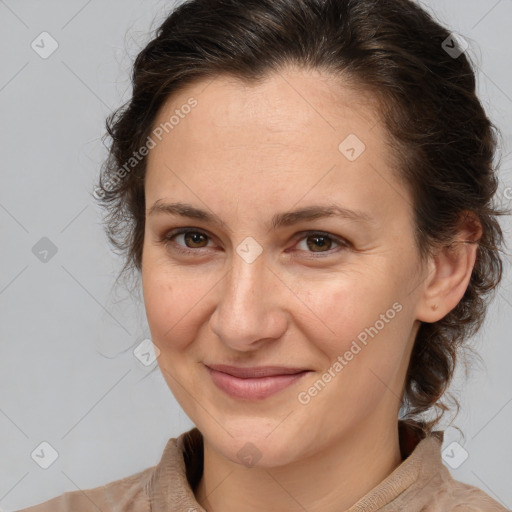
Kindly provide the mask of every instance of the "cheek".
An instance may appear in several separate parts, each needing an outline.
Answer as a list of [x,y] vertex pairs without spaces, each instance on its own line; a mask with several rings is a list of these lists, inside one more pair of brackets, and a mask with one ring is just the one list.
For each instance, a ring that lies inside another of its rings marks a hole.
[[148,324],[154,341],[162,351],[173,349],[178,350],[183,346],[187,345],[192,334],[188,332],[194,320],[194,307],[204,293],[199,285],[199,279],[187,280],[180,279],[168,272],[162,270],[158,267],[148,268],[143,273],[142,281],[145,307]]
[[301,297],[306,309],[314,320],[304,326],[309,330],[313,330],[324,338],[330,338],[332,342],[332,348],[343,348],[343,341],[349,341],[354,338],[367,327],[371,326],[379,319],[379,315],[393,306],[393,292],[388,285],[375,277],[360,273],[351,275],[334,275],[331,279],[308,284],[302,288]]
[[[342,277],[325,282],[320,286],[303,290],[304,302],[312,313],[302,317],[302,329],[308,339],[312,341],[324,355],[325,366],[338,375],[344,375],[354,386],[359,389],[362,381],[379,383],[373,372],[385,381],[389,380],[400,364],[408,338],[408,333],[411,326],[403,302],[403,294],[397,287],[391,273],[379,273],[379,275],[389,275],[386,279],[369,273]],[[342,370],[337,365],[337,373],[331,366],[341,357]]]

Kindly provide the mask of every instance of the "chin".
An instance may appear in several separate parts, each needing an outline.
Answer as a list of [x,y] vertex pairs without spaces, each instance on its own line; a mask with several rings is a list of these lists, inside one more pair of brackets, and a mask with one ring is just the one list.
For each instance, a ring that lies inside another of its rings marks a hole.
[[217,423],[213,429],[210,423],[206,429],[198,427],[203,436],[220,455],[233,462],[248,467],[268,468],[286,465],[293,462],[303,454],[304,442],[307,446],[307,441],[301,438],[300,432],[290,430],[290,424],[287,429],[284,424],[288,420],[271,421],[253,417],[244,419],[239,418],[231,422],[222,422],[223,429]]
[[295,461],[298,455],[295,451],[297,441],[292,438],[288,440],[276,438],[272,440],[268,438],[252,438],[250,435],[245,437],[233,440],[220,447],[223,451],[221,453],[224,457],[235,463],[239,464],[248,468],[254,467],[265,468],[271,468],[286,465]]

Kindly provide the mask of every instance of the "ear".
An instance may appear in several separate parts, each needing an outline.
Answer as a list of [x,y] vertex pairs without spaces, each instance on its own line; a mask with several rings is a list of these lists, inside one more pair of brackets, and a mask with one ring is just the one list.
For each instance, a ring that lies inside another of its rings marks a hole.
[[424,292],[417,305],[416,318],[421,321],[431,323],[438,321],[448,314],[451,310],[455,308],[462,298],[468,286],[477,256],[478,242],[482,235],[482,225],[472,212],[464,212],[456,235],[452,243],[439,249],[436,254],[430,259],[428,276],[424,284]]

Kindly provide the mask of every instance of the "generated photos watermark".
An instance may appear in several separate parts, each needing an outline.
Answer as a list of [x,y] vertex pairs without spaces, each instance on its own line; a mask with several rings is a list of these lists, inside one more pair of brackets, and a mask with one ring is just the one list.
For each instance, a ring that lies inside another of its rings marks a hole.
[[157,127],[152,130],[152,134],[148,136],[144,145],[136,151],[133,152],[132,155],[124,165],[118,169],[110,179],[104,183],[102,188],[95,186],[93,194],[96,199],[102,199],[105,195],[105,191],[110,192],[132,171],[135,166],[147,156],[150,150],[157,146],[158,142],[162,141],[164,133],[169,134],[198,104],[198,100],[191,96],[179,109],[175,109],[174,114],[170,116],[168,120],[164,123],[160,123]]
[[402,304],[395,302],[385,313],[381,314],[379,319],[371,326],[366,328],[358,334],[357,339],[353,340],[348,350],[338,357],[316,382],[306,390],[298,393],[297,397],[300,404],[305,405],[309,404],[313,398],[319,394],[354,358],[363,348],[367,346],[369,340],[368,337],[373,339],[403,308]]

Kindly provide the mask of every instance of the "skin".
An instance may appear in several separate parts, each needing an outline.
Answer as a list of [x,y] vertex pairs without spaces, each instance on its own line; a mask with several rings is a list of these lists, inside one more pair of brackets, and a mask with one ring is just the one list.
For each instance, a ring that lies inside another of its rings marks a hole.
[[[269,76],[258,85],[249,85],[227,76],[198,81],[173,95],[160,111],[154,125],[164,122],[193,96],[199,103],[151,150],[148,157],[145,190],[147,212],[143,252],[142,281],[146,312],[153,341],[160,351],[158,363],[167,384],[182,407],[205,437],[204,474],[194,494],[208,512],[238,512],[266,510],[324,512],[347,510],[401,464],[397,421],[409,358],[420,321],[436,322],[457,305],[467,287],[476,256],[476,245],[462,243],[458,251],[441,251],[422,266],[414,241],[411,202],[407,189],[393,177],[393,155],[372,99],[321,72],[288,68]],[[232,398],[216,388],[203,363],[255,366],[274,365],[311,369],[299,382],[263,400],[249,401]],[[397,302],[401,309],[307,404],[298,402],[298,393],[308,390],[366,328],[372,326]],[[337,217],[325,217],[271,230],[268,224],[274,214],[309,206],[331,203],[367,213],[374,221],[366,223]],[[223,227],[201,220],[148,211],[157,200],[188,203],[221,217]],[[367,149],[352,162],[337,147],[350,133],[358,136]],[[256,240],[264,251],[250,264],[236,250],[248,236]],[[241,462],[236,453],[249,442],[261,458],[251,467]],[[160,240],[174,228],[187,227],[207,236],[179,234],[165,245]],[[479,236],[473,225],[462,224],[458,237],[462,240]],[[332,235],[315,246],[315,234],[303,233],[310,230]],[[191,254],[180,254],[175,247],[189,249]]]

